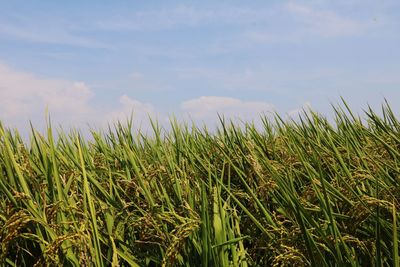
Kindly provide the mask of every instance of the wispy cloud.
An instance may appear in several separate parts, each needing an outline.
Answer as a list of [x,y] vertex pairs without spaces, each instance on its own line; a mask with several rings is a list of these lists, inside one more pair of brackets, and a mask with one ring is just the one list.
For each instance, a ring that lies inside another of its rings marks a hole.
[[225,70],[217,68],[187,68],[183,69],[176,69],[175,72],[178,79],[197,81],[202,84],[214,88],[222,89],[230,91],[239,90],[251,91],[256,90],[265,91],[274,89],[271,85],[274,81],[274,72],[260,69],[247,68],[236,70]]
[[256,66],[241,69],[237,68],[233,70],[214,68],[188,68],[175,70],[177,79],[193,81],[213,89],[222,89],[229,93],[232,91],[263,92],[281,92],[288,89],[293,90],[289,85],[295,83],[297,87],[311,86],[314,83],[328,80],[330,81],[338,78],[340,73],[334,69],[323,67],[316,69],[305,69],[289,68],[284,70],[270,66]]
[[137,12],[130,14],[128,19],[110,18],[97,21],[97,27],[104,30],[123,31],[163,30],[167,29],[184,28],[213,25],[246,25],[268,20],[268,16],[271,12],[270,9],[242,8],[231,6],[222,6],[218,5],[213,8],[203,8],[186,5],[180,5],[174,7]]
[[161,78],[155,79],[153,77],[149,77],[149,75],[150,74],[139,71],[133,71],[129,76],[129,80],[127,83],[127,88],[133,91],[138,91],[145,92],[143,91],[152,92],[156,91],[158,92],[163,91],[167,91],[172,88],[167,84],[160,81]]
[[57,25],[57,23],[54,23],[46,25],[38,25],[35,23],[29,24],[29,21],[25,21],[20,25],[22,23],[13,24],[9,24],[0,22],[0,39],[13,39],[22,41],[26,42],[37,43],[50,44],[67,45],[88,48],[110,48],[110,45],[104,43],[88,37],[75,34],[70,30],[66,29],[65,25]]
[[283,4],[278,8],[274,10],[274,19],[277,23],[271,22],[276,27],[260,27],[245,32],[241,34],[240,39],[250,41],[254,44],[267,43],[294,43],[307,41],[311,39],[332,38],[359,36],[366,33],[370,28],[381,26],[372,20],[364,20],[344,15],[337,10],[323,9],[296,2],[288,2]]
[[289,2],[285,7],[287,11],[291,14],[296,21],[297,22],[301,23],[301,27],[303,27],[304,31],[310,34],[318,35],[324,37],[336,37],[341,36],[356,35],[360,33],[364,30],[365,24],[352,18],[337,14],[338,13],[328,10],[320,10],[309,7],[305,5],[301,5],[293,2]]

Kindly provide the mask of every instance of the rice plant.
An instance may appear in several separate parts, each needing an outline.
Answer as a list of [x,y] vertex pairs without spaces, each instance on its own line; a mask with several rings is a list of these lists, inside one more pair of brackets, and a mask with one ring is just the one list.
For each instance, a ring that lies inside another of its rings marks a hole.
[[261,130],[250,123],[241,126],[222,119],[218,131],[210,132],[204,127],[178,123],[172,119],[170,132],[164,131],[156,122],[152,123],[153,133],[148,135],[133,131],[132,121],[117,123],[106,131],[92,131],[92,138],[87,140],[77,131],[54,133],[50,122],[46,134],[41,134],[32,127],[28,143],[17,132],[0,125],[0,266],[7,266],[286,266],[399,266],[399,251],[398,247],[400,204],[400,123],[388,104],[383,105],[380,116],[370,108],[360,117],[354,115],[344,102],[341,106],[334,106],[335,120],[332,124],[324,117],[312,111],[305,112],[296,120],[284,120],[276,114],[273,120],[262,117],[263,126]]

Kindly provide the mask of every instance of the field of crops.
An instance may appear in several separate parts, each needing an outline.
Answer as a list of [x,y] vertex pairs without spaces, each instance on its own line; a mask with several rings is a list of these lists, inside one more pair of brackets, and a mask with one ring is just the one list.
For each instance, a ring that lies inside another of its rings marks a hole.
[[33,130],[28,143],[15,131],[8,130],[4,124],[0,128],[0,266],[260,266],[399,266],[398,242],[400,211],[400,123],[386,103],[378,114],[369,109],[360,117],[354,116],[345,104],[335,107],[335,123],[330,123],[322,116],[310,111],[304,113],[297,121],[284,120],[277,116],[272,119],[263,118],[263,128],[259,129],[250,124],[240,126],[222,119],[218,131],[209,132],[206,128],[179,124],[172,120],[170,132],[153,123],[153,134],[132,133],[130,123],[119,123],[104,132],[92,132],[92,138],[86,139],[77,132],[60,132],[56,135],[50,126],[44,136]]

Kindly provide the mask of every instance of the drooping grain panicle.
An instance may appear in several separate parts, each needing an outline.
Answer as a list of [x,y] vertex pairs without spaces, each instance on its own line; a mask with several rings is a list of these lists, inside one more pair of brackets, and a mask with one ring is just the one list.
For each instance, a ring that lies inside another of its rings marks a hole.
[[180,123],[173,118],[168,132],[155,120],[151,121],[151,132],[135,131],[132,117],[126,121],[110,125],[106,131],[92,130],[92,136],[87,140],[76,130],[54,134],[49,121],[46,134],[42,135],[31,126],[31,137],[26,143],[16,131],[9,130],[0,122],[0,266],[193,266],[399,266],[399,251],[398,247],[400,198],[400,122],[386,101],[379,112],[368,107],[363,114],[355,114],[344,101],[341,105],[333,106],[334,118],[328,119],[311,110],[306,110],[297,118],[287,120],[280,116],[271,117],[263,115],[258,126],[253,123],[234,123],[221,116],[218,129],[212,130],[200,125]]

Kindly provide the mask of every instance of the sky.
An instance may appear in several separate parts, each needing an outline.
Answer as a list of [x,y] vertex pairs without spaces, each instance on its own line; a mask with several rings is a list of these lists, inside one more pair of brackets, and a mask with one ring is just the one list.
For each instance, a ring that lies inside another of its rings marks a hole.
[[132,114],[136,125],[145,125],[149,115],[165,125],[172,116],[182,120],[213,125],[218,121],[218,113],[226,117],[246,121],[257,121],[259,115],[276,112],[288,117],[295,117],[303,108],[310,108],[328,116],[332,113],[331,104],[339,103],[341,95],[357,113],[370,106],[378,109],[385,97],[391,104],[394,111],[400,114],[400,0],[277,1],[104,1],[0,0],[0,119],[6,126],[27,129],[30,121],[39,128],[45,126],[47,110],[53,123],[67,127],[105,126],[109,122],[124,119]]

